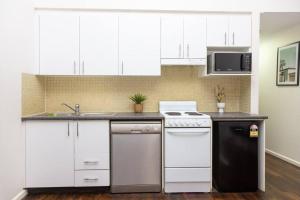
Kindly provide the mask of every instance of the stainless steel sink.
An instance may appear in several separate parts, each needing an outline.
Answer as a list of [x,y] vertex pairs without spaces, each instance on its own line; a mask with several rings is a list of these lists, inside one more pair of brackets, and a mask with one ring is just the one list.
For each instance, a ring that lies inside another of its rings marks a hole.
[[80,115],[75,115],[75,113],[63,113],[60,112],[56,113],[44,113],[38,116],[49,117],[82,117],[80,116],[85,117],[102,116],[111,116],[115,114],[116,113],[104,112],[88,112],[80,113]]
[[37,116],[48,117],[66,117],[75,116],[75,114],[71,113],[44,113]]

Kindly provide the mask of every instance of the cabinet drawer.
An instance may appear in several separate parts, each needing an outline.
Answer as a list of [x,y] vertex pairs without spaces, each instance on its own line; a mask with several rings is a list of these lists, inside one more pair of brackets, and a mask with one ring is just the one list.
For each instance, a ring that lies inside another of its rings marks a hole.
[[109,186],[110,184],[110,179],[109,170],[83,170],[81,171],[75,171],[75,186],[78,187],[101,186]]
[[97,153],[99,154],[95,159],[95,156],[89,156],[89,157],[85,155],[85,158],[77,156],[76,163],[76,170],[85,170],[89,169],[98,170],[96,169],[102,170],[109,169],[109,154],[107,153]]
[[166,168],[165,171],[165,182],[209,182],[211,179],[211,168]]

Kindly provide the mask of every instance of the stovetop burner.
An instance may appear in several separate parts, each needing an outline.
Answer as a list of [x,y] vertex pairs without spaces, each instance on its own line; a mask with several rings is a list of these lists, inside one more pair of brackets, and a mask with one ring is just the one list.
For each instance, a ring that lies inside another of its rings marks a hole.
[[172,116],[180,116],[182,114],[179,112],[166,112],[165,114]]
[[199,116],[203,115],[203,114],[196,112],[185,112],[185,114],[193,116],[194,115],[195,116]]

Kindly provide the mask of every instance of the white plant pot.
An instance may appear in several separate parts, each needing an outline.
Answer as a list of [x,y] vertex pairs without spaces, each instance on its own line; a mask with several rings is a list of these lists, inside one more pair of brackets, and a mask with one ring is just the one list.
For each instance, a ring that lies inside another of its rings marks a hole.
[[223,113],[224,112],[225,104],[226,103],[217,103],[218,112]]

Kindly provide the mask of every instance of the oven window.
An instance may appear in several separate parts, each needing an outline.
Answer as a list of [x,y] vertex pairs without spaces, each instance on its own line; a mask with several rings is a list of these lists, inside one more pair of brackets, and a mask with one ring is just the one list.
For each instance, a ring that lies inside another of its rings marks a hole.
[[236,53],[216,53],[215,56],[215,71],[241,71],[241,66],[242,54]]

